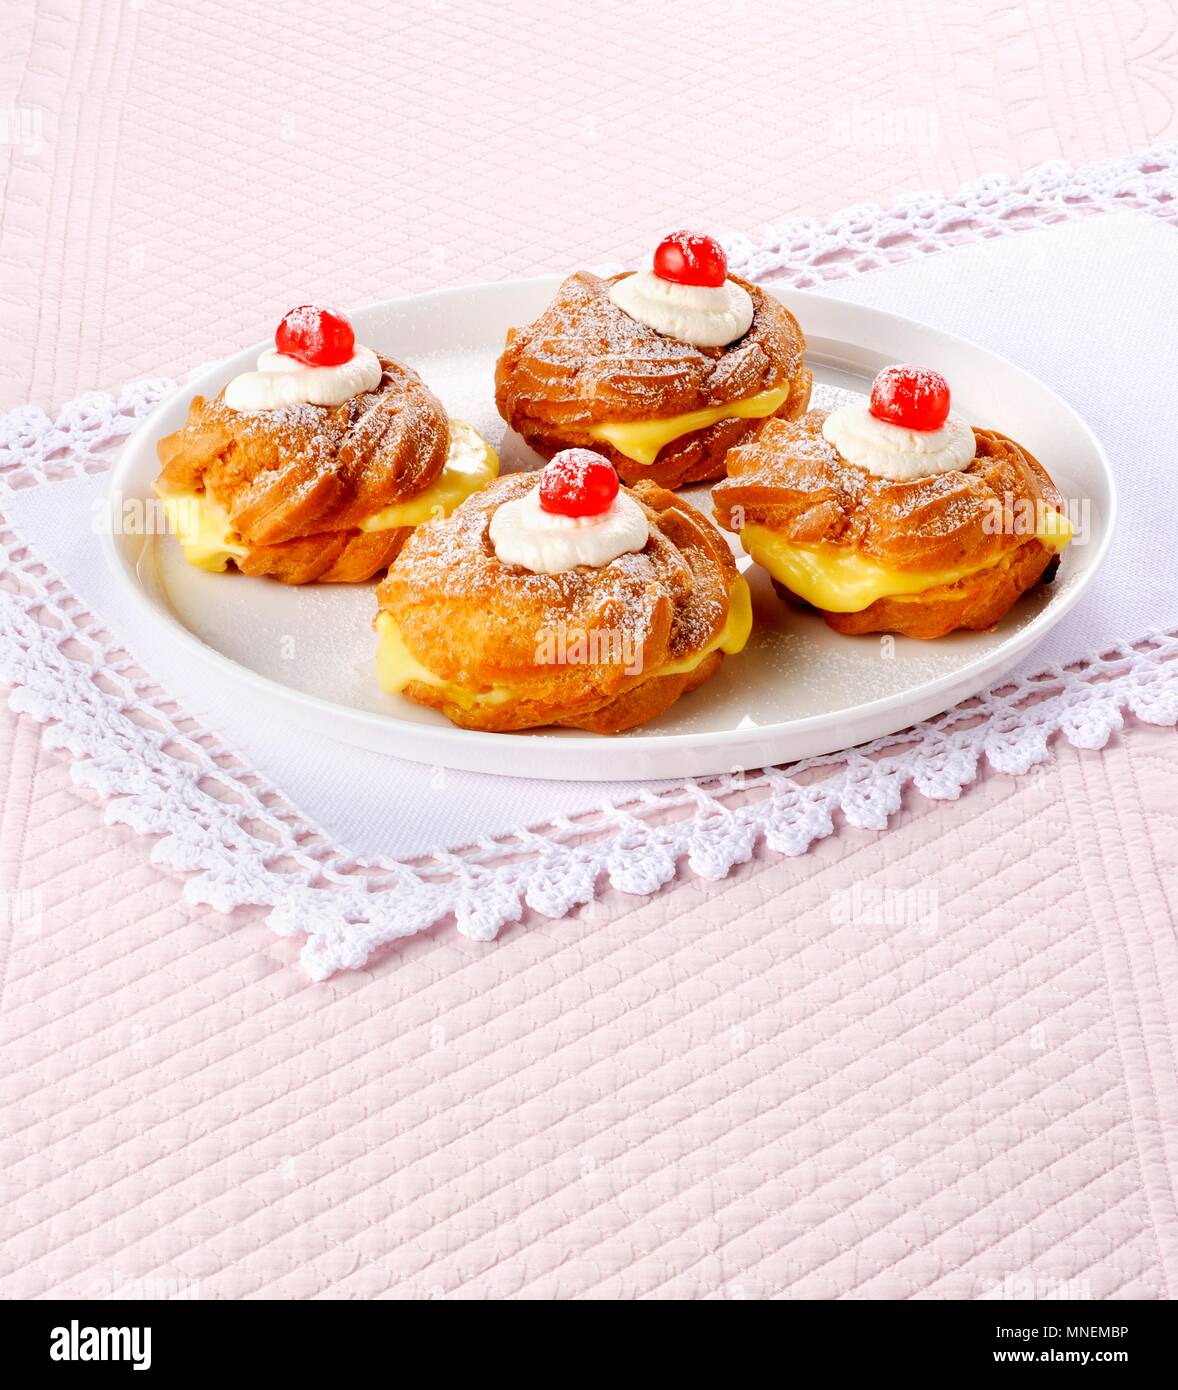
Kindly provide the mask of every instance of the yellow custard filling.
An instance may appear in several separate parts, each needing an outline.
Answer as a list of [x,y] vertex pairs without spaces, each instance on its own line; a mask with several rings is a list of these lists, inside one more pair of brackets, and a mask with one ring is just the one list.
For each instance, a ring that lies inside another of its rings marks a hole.
[[729,609],[724,626],[716,638],[697,654],[678,662],[671,662],[658,669],[655,675],[662,676],[689,673],[701,664],[705,657],[718,649],[729,655],[737,655],[745,646],[751,633],[753,618],[750,589],[746,580],[738,574],[731,589]]
[[714,407],[709,407],[657,420],[600,424],[587,431],[592,437],[608,443],[626,457],[645,466],[652,465],[663,447],[684,435],[730,418],[762,418],[774,414],[788,398],[792,384],[788,382],[781,386],[749,398]]
[[463,501],[498,476],[499,462],[496,453],[469,424],[459,421],[450,421],[450,451],[442,471],[431,486],[410,500],[389,506],[360,523],[360,529],[369,532],[418,525],[426,521],[448,515]]
[[[496,453],[468,423],[450,421],[450,448],[443,469],[430,487],[408,501],[388,507],[359,523],[360,531],[377,531],[416,525],[433,518],[450,514],[460,503],[497,476],[499,467]],[[187,563],[212,572],[224,572],[230,559],[243,559],[249,552],[225,510],[210,493],[167,493],[156,485],[169,526],[181,545]]]
[[378,638],[376,658],[377,679],[382,689],[389,694],[398,694],[411,682],[415,681],[443,690],[451,702],[467,709],[482,705],[495,705],[504,703],[513,697],[513,691],[507,687],[492,687],[489,691],[475,692],[457,684],[446,681],[432,672],[413,656],[391,614],[382,610],[375,619]]
[[[378,638],[376,658],[377,679],[382,689],[389,694],[399,694],[411,681],[418,681],[444,691],[449,701],[463,708],[502,704],[518,695],[511,687],[496,686],[487,691],[476,692],[442,679],[419,662],[409,650],[391,614],[381,610],[376,619]],[[683,661],[669,663],[649,674],[654,677],[689,673],[698,667],[707,655],[718,649],[730,655],[738,654],[747,642],[752,626],[751,596],[747,582],[739,575],[732,588],[728,615],[721,631],[706,648]]]
[[248,553],[248,548],[234,530],[228,514],[209,493],[164,493],[156,486],[169,527],[176,536],[182,548],[185,559],[190,565],[213,572],[224,572],[230,559],[243,559]]
[[[880,599],[922,593],[933,588],[952,584],[972,574],[1010,562],[1012,551],[980,564],[933,570],[904,569],[888,566],[853,549],[828,542],[794,545],[764,526],[750,524],[741,529],[740,538],[747,553],[773,577],[811,605],[830,612],[860,612]],[[1059,553],[1067,546],[1072,536],[1072,526],[1063,514],[1047,512],[1043,529],[1036,534],[1041,543]]]

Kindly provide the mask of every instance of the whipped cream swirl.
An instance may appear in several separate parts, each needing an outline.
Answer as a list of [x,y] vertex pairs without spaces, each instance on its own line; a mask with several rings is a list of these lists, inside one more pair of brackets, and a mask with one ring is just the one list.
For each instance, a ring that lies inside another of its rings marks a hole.
[[542,510],[538,485],[524,496],[502,504],[492,515],[488,534],[500,562],[518,565],[535,573],[552,574],[583,566],[599,568],[622,555],[643,549],[649,537],[649,525],[642,507],[631,497],[620,490],[606,510],[596,516],[567,516]]
[[226,405],[235,410],[244,412],[261,411],[301,404],[338,406],[355,396],[375,389],[380,383],[382,370],[378,357],[371,349],[357,345],[350,360],[334,366],[312,366],[272,349],[264,350],[257,359],[257,370],[240,374],[227,384],[223,398]]
[[649,271],[640,271],[620,279],[612,285],[609,295],[612,302],[630,316],[661,334],[698,347],[716,347],[728,345],[745,334],[752,324],[754,309],[752,298],[745,289],[729,279],[719,286],[694,286],[667,281]]
[[962,417],[951,411],[944,425],[935,430],[919,431],[877,419],[863,403],[851,403],[831,412],[822,425],[822,435],[846,461],[863,468],[874,475],[891,481],[906,482],[966,467],[975,455],[976,443],[972,428]]

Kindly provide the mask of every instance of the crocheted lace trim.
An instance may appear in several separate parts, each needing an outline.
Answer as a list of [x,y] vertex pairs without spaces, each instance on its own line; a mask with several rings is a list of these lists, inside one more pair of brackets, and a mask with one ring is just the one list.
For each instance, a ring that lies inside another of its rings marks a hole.
[[[244,905],[264,905],[278,934],[307,936],[301,959],[313,979],[362,965],[381,947],[451,918],[466,936],[486,941],[529,908],[555,918],[594,898],[605,882],[626,893],[650,894],[674,879],[682,867],[714,880],[750,858],[760,841],[782,854],[799,855],[835,830],[838,817],[856,827],[885,831],[908,785],[933,798],[954,799],[976,778],[983,759],[1001,773],[1022,774],[1045,763],[1057,733],[1079,748],[1098,749],[1123,726],[1126,712],[1155,725],[1178,723],[1178,632],[1157,633],[1070,667],[1006,682],[924,724],[849,751],[743,776],[707,779],[633,802],[410,863],[360,863],[196,723],[132,659],[11,526],[0,522],[0,680],[12,687],[9,705],[43,723],[45,745],[69,751],[77,781],[106,799],[106,819],[158,838],[152,860],[188,874],[186,897],[225,912]],[[741,274],[811,285],[956,244],[1106,210],[1134,208],[1177,222],[1178,144],[1079,170],[1053,163],[1014,182],[992,178],[969,185],[952,199],[920,194],[888,208],[850,209],[824,224],[797,218],[759,240],[727,238],[733,264]],[[93,391],[65,405],[54,417],[31,405],[0,416],[0,493],[106,469],[112,448],[176,383],[158,379],[137,382],[112,395]]]

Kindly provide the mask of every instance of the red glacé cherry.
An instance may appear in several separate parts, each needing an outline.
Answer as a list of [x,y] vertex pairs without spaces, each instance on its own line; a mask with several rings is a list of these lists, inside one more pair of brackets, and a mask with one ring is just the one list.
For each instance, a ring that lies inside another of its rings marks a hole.
[[653,271],[656,276],[670,282],[694,286],[717,287],[723,285],[727,276],[727,261],[725,252],[718,242],[708,236],[681,231],[669,235],[657,246],[653,259]]
[[353,329],[345,318],[322,306],[304,305],[291,310],[284,316],[275,333],[275,346],[279,352],[313,366],[332,366],[347,362],[353,355],[355,340]]
[[917,431],[933,431],[944,425],[950,409],[950,390],[947,380],[937,371],[908,365],[894,365],[883,368],[874,379],[869,406],[870,413],[880,420]]
[[613,466],[601,456],[587,449],[572,448],[556,454],[540,473],[539,504],[543,511],[572,517],[595,516],[607,510],[619,491],[619,481]]

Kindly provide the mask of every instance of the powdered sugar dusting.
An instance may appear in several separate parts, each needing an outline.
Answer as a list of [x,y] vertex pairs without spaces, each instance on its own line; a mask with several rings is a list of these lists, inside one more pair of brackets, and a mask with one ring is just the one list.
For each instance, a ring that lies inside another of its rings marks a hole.
[[[181,430],[160,443],[165,478],[171,486],[210,490],[234,519],[236,529],[251,543],[275,543],[321,531],[343,529],[429,485],[444,464],[449,432],[442,406],[411,369],[381,358],[382,376],[377,387],[334,406],[295,404],[260,411],[240,411],[227,406],[222,396],[205,402]],[[268,529],[258,537],[249,519],[251,508]]]
[[[645,653],[644,659],[659,664],[695,655],[712,639],[726,618],[731,566],[725,553],[704,547],[680,518],[664,532],[654,510],[645,547],[620,554],[601,566],[579,566],[544,574],[498,560],[490,535],[490,520],[502,507],[521,501],[539,482],[536,473],[504,476],[462,504],[450,517],[422,525],[411,537],[377,593],[382,607],[389,609],[411,648],[430,653],[430,668],[451,679],[458,663],[478,653],[480,662],[499,662],[519,676],[534,664],[535,633],[573,628],[624,635],[629,649]],[[446,651],[459,654],[445,670]],[[625,494],[630,503],[642,494]]]
[[[766,524],[798,543],[829,541],[852,546],[886,562],[915,565],[989,556],[1003,547],[1003,538],[984,522],[1008,497],[1042,499],[1052,506],[1055,488],[1028,466],[1019,448],[986,431],[964,425],[976,450],[966,465],[912,478],[896,479],[877,475],[844,459],[822,431],[829,411],[819,407],[794,422],[770,421],[756,441],[729,454],[729,477],[713,489],[714,514],[721,523],[736,531],[748,522]],[[867,396],[847,389],[816,386],[814,405],[864,408]]]
[[845,405],[863,403],[868,399],[866,393],[843,387],[815,381],[811,396],[811,409],[830,412]]
[[311,356],[317,356],[322,350],[324,345],[323,322],[324,307],[309,304],[296,307],[284,315],[283,323],[289,326],[302,341]]
[[802,343],[796,324],[780,304],[753,287],[754,318],[746,335],[727,347],[698,347],[661,334],[622,311],[609,300],[610,282],[584,272],[566,279],[540,319],[516,332],[500,360],[497,382],[499,404],[506,417],[527,437],[527,416],[551,423],[576,424],[598,419],[605,404],[613,421],[672,415],[704,405],[744,398],[791,380],[801,367]]
[[551,459],[546,467],[546,471],[559,469],[560,473],[572,489],[584,491],[591,472],[603,466],[612,467],[602,455],[589,449],[581,448],[570,448],[560,452]]

